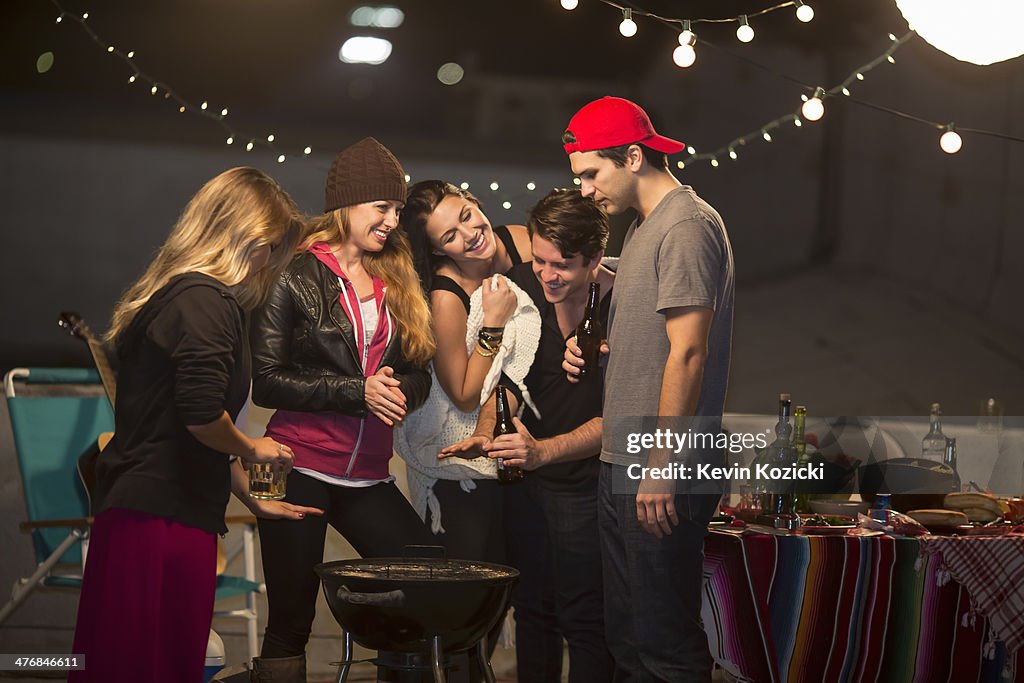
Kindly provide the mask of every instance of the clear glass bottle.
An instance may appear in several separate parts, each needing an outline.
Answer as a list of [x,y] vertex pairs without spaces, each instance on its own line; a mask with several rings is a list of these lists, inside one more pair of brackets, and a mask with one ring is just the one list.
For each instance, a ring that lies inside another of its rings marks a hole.
[[922,457],[937,462],[943,462],[946,452],[946,437],[943,433],[941,427],[941,407],[939,403],[932,403],[930,414],[930,426],[928,434],[922,439]]
[[[802,468],[810,462],[806,452],[805,427],[807,410],[805,406],[799,405],[794,409],[793,418],[794,422],[793,433],[793,446],[795,451],[797,465]],[[797,491],[795,497],[795,512],[802,514],[811,514],[810,504],[809,481],[803,480],[795,480]]]
[[[767,482],[767,491],[761,495],[761,513],[764,522],[778,528],[793,528],[800,525],[795,514],[795,497],[793,491],[792,480],[785,480],[780,477]],[[776,439],[767,449],[764,460],[769,466],[784,469],[791,468],[796,462],[796,452],[792,443],[792,434],[793,428],[790,422],[792,408],[790,394],[779,394],[779,418],[775,428]]]

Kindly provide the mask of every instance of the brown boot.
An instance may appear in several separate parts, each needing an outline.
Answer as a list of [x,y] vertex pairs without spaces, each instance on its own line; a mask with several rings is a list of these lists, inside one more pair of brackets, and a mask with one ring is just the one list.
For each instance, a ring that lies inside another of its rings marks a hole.
[[253,667],[250,673],[250,679],[252,683],[307,683],[306,674],[306,659],[304,654],[296,656],[281,658],[254,658]]

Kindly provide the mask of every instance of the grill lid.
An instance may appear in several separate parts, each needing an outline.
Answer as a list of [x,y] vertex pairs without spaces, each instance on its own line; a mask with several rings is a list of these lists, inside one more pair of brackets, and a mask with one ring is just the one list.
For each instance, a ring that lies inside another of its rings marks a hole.
[[392,558],[376,558],[370,559],[351,560],[329,563],[323,566],[322,574],[340,578],[351,578],[408,581],[483,581],[508,579],[519,575],[516,570],[502,565],[464,560],[446,560],[423,558],[402,559]]

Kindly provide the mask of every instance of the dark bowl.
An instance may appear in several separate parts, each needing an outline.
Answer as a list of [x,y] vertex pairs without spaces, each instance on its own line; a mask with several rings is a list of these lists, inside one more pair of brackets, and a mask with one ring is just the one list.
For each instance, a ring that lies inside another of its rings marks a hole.
[[511,590],[519,575],[517,570],[500,564],[429,558],[375,558],[338,561],[320,564],[315,569],[321,580],[326,599],[337,622],[359,644],[370,649],[409,653],[430,653],[432,637],[439,634],[445,651],[465,650],[473,646],[487,634],[504,615],[509,605]]

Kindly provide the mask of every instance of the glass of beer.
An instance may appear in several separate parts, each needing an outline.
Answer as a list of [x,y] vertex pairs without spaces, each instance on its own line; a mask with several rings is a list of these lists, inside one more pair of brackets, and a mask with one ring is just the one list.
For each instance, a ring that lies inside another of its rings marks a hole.
[[269,463],[251,464],[249,470],[249,491],[252,498],[263,500],[280,500],[285,497],[286,489],[286,474],[282,471],[272,468]]

